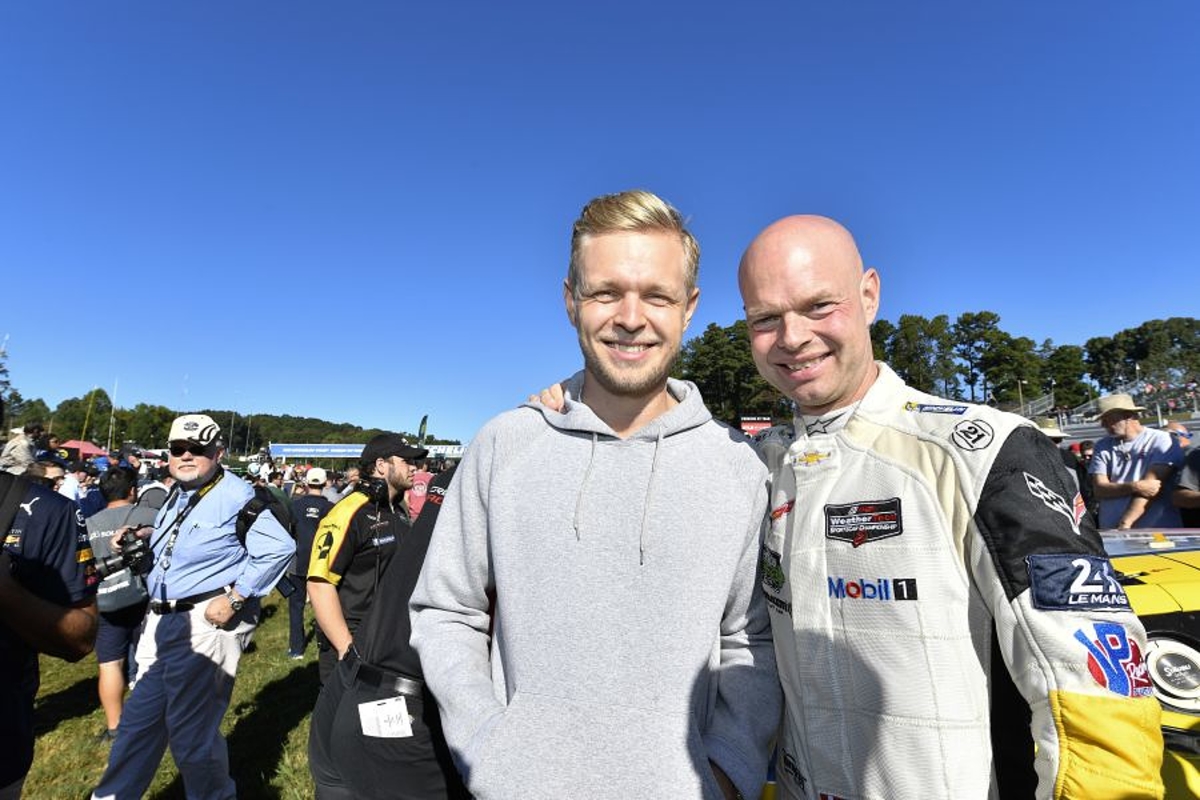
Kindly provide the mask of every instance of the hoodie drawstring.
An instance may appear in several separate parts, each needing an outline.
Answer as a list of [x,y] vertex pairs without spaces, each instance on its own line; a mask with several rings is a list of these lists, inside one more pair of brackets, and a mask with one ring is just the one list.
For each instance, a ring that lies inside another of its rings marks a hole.
[[645,541],[648,525],[652,489],[656,473],[661,445],[663,438],[663,432],[661,428],[655,440],[655,445],[650,474],[647,481],[644,502],[641,530],[639,536],[639,565],[644,566]]
[[587,467],[577,497],[573,521],[573,525],[577,541],[580,541],[580,523],[581,509],[584,495],[591,473],[596,453],[598,434],[593,432],[590,452]]

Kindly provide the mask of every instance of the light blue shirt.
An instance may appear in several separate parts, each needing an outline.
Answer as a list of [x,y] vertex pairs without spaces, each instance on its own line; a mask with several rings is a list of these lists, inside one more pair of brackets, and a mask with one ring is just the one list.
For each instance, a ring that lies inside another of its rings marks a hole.
[[158,513],[151,541],[156,561],[146,580],[152,600],[176,600],[232,585],[242,597],[266,596],[281,577],[295,549],[295,544],[286,530],[267,509],[262,512],[248,531],[245,546],[238,541],[235,528],[238,513],[253,496],[253,489],[236,475],[226,472],[222,478],[196,505],[187,515],[175,540],[169,566],[164,571],[164,552],[170,539],[169,528],[197,490],[179,492],[173,503],[164,506]]

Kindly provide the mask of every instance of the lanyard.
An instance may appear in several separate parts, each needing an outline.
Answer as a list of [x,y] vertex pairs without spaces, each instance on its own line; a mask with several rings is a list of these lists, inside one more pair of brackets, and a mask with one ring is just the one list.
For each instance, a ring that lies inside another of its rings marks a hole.
[[171,565],[173,549],[183,522],[199,502],[224,477],[224,469],[218,466],[217,471],[212,479],[198,489],[189,499],[186,505],[176,516],[163,534],[169,537],[162,556],[158,562],[163,572],[163,578],[159,586],[161,599],[166,601],[165,574]]

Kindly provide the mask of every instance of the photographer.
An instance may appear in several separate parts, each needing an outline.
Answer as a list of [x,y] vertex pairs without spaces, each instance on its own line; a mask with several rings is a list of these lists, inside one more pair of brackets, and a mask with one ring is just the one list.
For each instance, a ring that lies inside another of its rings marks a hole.
[[6,533],[0,557],[0,800],[19,799],[24,778],[32,762],[34,746],[33,719],[34,701],[39,683],[38,653],[76,662],[90,652],[96,635],[95,575],[83,524],[73,503],[44,486],[6,473],[0,476],[0,531]]
[[113,465],[101,476],[99,487],[107,506],[86,520],[88,534],[102,581],[97,592],[100,620],[96,643],[96,654],[99,667],[98,693],[106,720],[106,727],[99,737],[101,742],[114,740],[124,701],[127,657],[131,654],[148,602],[144,580],[137,569],[131,569],[123,556],[136,555],[136,547],[126,548],[123,554],[114,548],[112,540],[121,535],[133,535],[144,526],[153,527],[156,510],[136,503],[137,474],[131,467]]
[[150,543],[153,560],[146,578],[150,599],[149,612],[137,648],[138,680],[123,710],[107,768],[92,796],[96,798],[135,798],[145,795],[169,743],[188,798],[227,798],[236,796],[236,788],[229,774],[227,748],[219,727],[229,702],[240,657],[258,622],[259,600],[277,584],[295,547],[289,534],[271,513],[260,513],[241,539],[237,530],[237,517],[253,496],[253,489],[235,476],[227,476],[220,463],[224,453],[219,426],[206,414],[187,414],[174,420],[169,431],[169,468],[178,488],[158,513]]

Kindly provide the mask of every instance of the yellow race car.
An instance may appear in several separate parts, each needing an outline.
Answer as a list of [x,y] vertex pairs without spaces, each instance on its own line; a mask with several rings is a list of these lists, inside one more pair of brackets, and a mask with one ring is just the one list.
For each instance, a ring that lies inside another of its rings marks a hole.
[[1104,531],[1100,535],[1133,607],[1146,629],[1149,641],[1146,659],[1154,690],[1163,707],[1163,732],[1167,750],[1164,759],[1163,772],[1167,798],[1200,798],[1200,530],[1158,530]]

